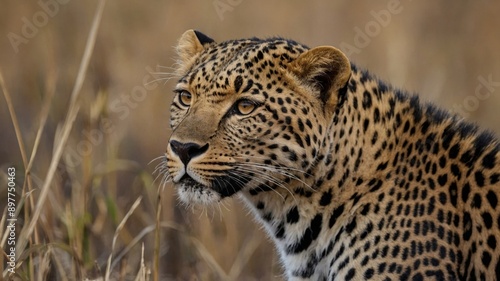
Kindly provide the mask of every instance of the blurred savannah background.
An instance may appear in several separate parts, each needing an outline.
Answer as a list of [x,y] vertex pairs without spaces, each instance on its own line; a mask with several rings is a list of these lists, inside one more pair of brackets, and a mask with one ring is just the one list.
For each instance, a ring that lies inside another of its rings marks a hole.
[[[500,1],[484,0],[452,3],[448,1],[297,1],[210,0],[206,1],[108,0],[99,16],[100,1],[52,0],[28,1],[3,0],[0,12],[0,70],[3,77],[0,104],[0,236],[2,247],[0,254],[0,279],[27,280],[283,280],[282,270],[273,246],[261,228],[236,198],[212,208],[188,208],[178,203],[171,185],[159,186],[162,175],[152,174],[158,161],[149,162],[163,154],[169,135],[169,107],[174,81],[169,79],[175,55],[173,47],[184,30],[195,28],[219,41],[252,36],[264,37],[278,35],[296,40],[309,46],[330,45],[341,47],[358,66],[366,68],[394,86],[419,93],[423,100],[431,101],[500,134],[500,32]],[[16,274],[9,275],[9,263],[7,195],[9,166],[16,168]],[[89,38],[95,38],[95,45],[87,44]]]

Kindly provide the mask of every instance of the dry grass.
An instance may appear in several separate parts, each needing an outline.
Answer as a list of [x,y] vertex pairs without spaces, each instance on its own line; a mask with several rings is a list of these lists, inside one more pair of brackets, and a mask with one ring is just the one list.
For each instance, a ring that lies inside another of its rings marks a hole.
[[[227,200],[222,209],[190,209],[179,205],[170,186],[159,187],[152,173],[157,162],[148,163],[163,152],[168,135],[168,107],[172,82],[166,82],[173,62],[173,47],[178,37],[185,29],[196,28],[219,40],[238,37],[283,35],[314,46],[327,44],[339,46],[343,42],[353,44],[356,27],[362,28],[374,18],[372,13],[386,8],[385,2],[361,5],[347,1],[290,2],[286,5],[267,1],[244,1],[219,15],[213,5],[224,0],[200,2],[180,1],[147,2],[130,0],[114,1],[94,0],[90,1],[69,1],[58,6],[58,10],[23,43],[19,44],[17,54],[6,36],[11,32],[21,34],[25,19],[30,21],[43,10],[36,0],[26,4],[7,0],[0,14],[0,65],[0,84],[2,91],[0,106],[0,239],[3,246],[0,255],[0,279],[31,280],[282,280],[282,274],[273,247],[259,227],[236,200]],[[500,81],[500,38],[497,33],[499,2],[486,1],[451,7],[446,0],[426,4],[401,0],[402,10],[359,52],[350,58],[400,87],[422,92],[422,97],[450,109],[472,96],[479,83],[478,76]],[[7,201],[7,167],[16,167],[17,201],[16,249],[17,259],[16,274],[8,276],[6,263],[7,213],[3,203]],[[498,109],[500,103],[500,87],[494,86],[491,95],[465,116],[499,133]]]

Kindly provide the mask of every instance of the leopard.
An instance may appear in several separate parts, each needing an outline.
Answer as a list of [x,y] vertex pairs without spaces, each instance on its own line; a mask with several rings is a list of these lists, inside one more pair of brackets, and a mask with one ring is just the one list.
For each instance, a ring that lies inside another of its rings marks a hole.
[[162,172],[166,180],[171,182],[180,202],[194,206],[210,206],[236,196],[263,227],[274,244],[283,268],[283,277],[290,280],[500,280],[500,143],[495,134],[429,102],[421,101],[418,95],[394,87],[352,63],[342,51],[332,46],[309,47],[295,41],[280,37],[236,39],[218,42],[199,31],[189,29],[180,38],[176,46],[175,83],[170,111],[171,132],[164,155]]

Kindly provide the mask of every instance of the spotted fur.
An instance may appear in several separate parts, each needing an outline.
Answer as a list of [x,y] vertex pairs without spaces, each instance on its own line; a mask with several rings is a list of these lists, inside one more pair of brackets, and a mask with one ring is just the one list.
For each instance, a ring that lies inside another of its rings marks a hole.
[[181,201],[188,203],[211,204],[238,194],[253,211],[275,242],[289,280],[500,280],[500,144],[494,136],[444,111],[420,102],[418,97],[393,89],[351,63],[339,50],[332,47],[309,48],[296,42],[280,38],[232,40],[218,43],[199,32],[190,30],[181,37],[177,50],[179,54],[177,73],[179,77],[171,110],[171,135],[165,156],[166,176],[173,181]]

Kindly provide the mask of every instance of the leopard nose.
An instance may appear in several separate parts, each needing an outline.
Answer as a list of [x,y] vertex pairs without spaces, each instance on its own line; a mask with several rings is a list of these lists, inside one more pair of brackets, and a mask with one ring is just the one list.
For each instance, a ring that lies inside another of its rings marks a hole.
[[178,141],[174,140],[171,140],[170,143],[172,151],[179,157],[183,164],[187,166],[187,165],[191,160],[191,159],[204,153],[207,151],[209,146],[208,143],[202,146],[198,144],[189,142],[190,143],[182,143]]

